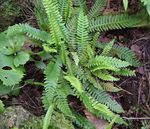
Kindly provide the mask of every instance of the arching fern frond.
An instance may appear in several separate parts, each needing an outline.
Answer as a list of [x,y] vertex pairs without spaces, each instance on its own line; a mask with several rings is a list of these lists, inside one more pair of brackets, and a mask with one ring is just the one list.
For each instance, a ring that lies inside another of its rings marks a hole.
[[99,102],[106,105],[107,106],[113,111],[117,113],[121,113],[124,112],[124,111],[120,105],[114,100],[111,99],[111,98],[104,90],[98,89],[92,86],[87,86],[85,90],[86,90],[87,94]]
[[[113,55],[117,55],[120,59],[123,59],[128,62],[133,66],[138,67],[136,66],[140,66],[140,62],[138,61],[134,52],[128,48],[126,47],[114,44],[111,50],[111,52]],[[97,43],[97,47],[101,47],[99,48],[104,49],[105,48],[107,44]]]
[[117,72],[119,68],[123,68],[131,65],[127,62],[125,61],[123,61],[121,60],[114,57],[114,58],[112,57],[102,56],[98,56],[94,58],[89,60],[88,64],[87,65],[88,67],[95,68],[95,67],[97,68],[92,71],[94,71],[102,69],[107,69],[115,71],[117,70]]
[[113,15],[109,14],[107,15],[101,16],[96,19],[96,20],[94,19],[90,21],[90,23],[89,28],[90,32],[97,31],[106,31],[116,29],[120,29],[128,27],[128,28],[133,27],[140,26],[141,23],[142,25],[143,20],[141,19],[139,15],[133,15],[129,16],[128,14],[119,14]]
[[49,43],[51,43],[51,39],[50,34],[44,31],[42,31],[38,29],[34,28],[27,24],[16,24],[16,25],[9,27],[8,30],[5,31],[5,32],[9,37],[18,35],[19,34],[25,34],[29,37],[33,39],[39,40]]

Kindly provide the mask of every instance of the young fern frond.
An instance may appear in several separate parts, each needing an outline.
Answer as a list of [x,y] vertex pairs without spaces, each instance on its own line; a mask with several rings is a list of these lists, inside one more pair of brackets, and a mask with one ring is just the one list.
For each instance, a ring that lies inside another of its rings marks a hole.
[[106,6],[107,5],[107,1],[105,0],[95,0],[95,2],[93,6],[91,8],[88,14],[88,16],[91,20],[91,18],[95,18],[100,15]]

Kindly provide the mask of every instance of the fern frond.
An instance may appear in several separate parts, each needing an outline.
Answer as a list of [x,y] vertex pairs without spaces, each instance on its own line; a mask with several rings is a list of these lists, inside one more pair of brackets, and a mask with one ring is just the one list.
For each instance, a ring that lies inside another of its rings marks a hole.
[[[133,66],[138,67],[136,66],[140,66],[140,62],[138,61],[136,56],[134,52],[128,48],[126,47],[114,44],[111,50],[111,52],[113,55],[117,55],[120,59],[123,59],[128,62]],[[98,43],[97,46],[98,47],[102,48],[103,50],[107,44]]]
[[53,42],[57,44],[59,44],[62,40],[67,41],[68,41],[68,37],[66,28],[65,27],[61,16],[59,12],[58,5],[57,1],[51,0],[43,0],[43,4],[45,8],[48,18],[49,21],[50,31],[52,39]]
[[48,20],[47,17],[46,13],[44,9],[43,4],[41,0],[35,0],[35,14],[38,24],[38,25],[40,28],[41,29],[45,31],[48,31],[49,27],[49,25],[47,21]]
[[52,62],[47,65],[47,67],[44,72],[46,77],[45,78],[45,92],[43,98],[43,103],[46,109],[47,108],[48,108],[50,104],[54,101],[55,93],[58,86],[58,79],[60,75],[61,68],[61,64],[58,59],[56,63],[54,63]]
[[76,52],[77,46],[77,42],[76,44],[77,40],[76,42],[77,38],[76,40],[77,26],[77,17],[76,16],[72,18],[67,22],[66,26],[69,32],[69,39],[68,46],[71,52]]
[[78,90],[79,93],[85,92],[84,91],[81,83],[76,77],[72,76],[66,76],[65,79],[70,82],[71,85]]
[[123,46],[115,45],[114,45],[112,49],[112,52],[118,56],[119,58],[123,59],[131,64],[133,64],[131,65],[136,67],[140,65],[140,62],[138,61],[136,56],[134,52],[128,48]]
[[113,111],[117,113],[121,113],[124,112],[124,111],[120,105],[114,100],[112,100],[110,96],[103,90],[90,86],[87,86],[85,90],[86,90],[87,94],[93,98],[100,103],[105,104],[107,106]]
[[44,31],[42,31],[38,29],[34,28],[27,24],[16,24],[16,25],[9,27],[8,30],[5,31],[5,32],[9,37],[13,36],[12,37],[17,35],[20,34],[25,34],[29,37],[33,39],[39,40],[49,43],[51,43],[51,38],[49,34],[50,33],[48,33]]
[[107,1],[105,0],[96,0],[94,4],[90,10],[88,14],[88,16],[91,20],[91,18],[95,18],[100,15],[106,6],[107,5]]
[[59,2],[59,8],[61,16],[64,18],[65,22],[67,22],[71,15],[72,5],[72,0],[61,0],[57,1]]
[[128,76],[135,76],[135,72],[129,69],[122,69],[113,73],[117,75]]
[[117,78],[111,75],[109,72],[105,71],[99,71],[101,70],[93,72],[94,75],[99,78],[106,81],[118,81],[120,79],[118,78]]
[[96,129],[94,125],[87,119],[81,115],[76,113],[74,110],[73,113],[76,118],[74,123],[78,125],[80,127],[84,129]]
[[109,42],[104,48],[101,54],[101,55],[106,56],[109,54],[114,44],[114,41],[116,40],[113,40]]
[[109,14],[107,15],[101,16],[96,19],[97,20],[93,19],[91,20],[89,26],[89,28],[90,32],[97,31],[106,31],[116,29],[120,29],[128,27],[128,28],[133,27],[135,27],[141,24],[142,24],[142,19],[137,15],[133,15],[129,16],[128,14],[119,14],[113,15]]
[[73,115],[70,109],[67,99],[67,94],[64,93],[62,89],[63,87],[59,88],[58,87],[55,93],[54,102],[55,102],[57,107],[61,112],[67,116],[72,117],[73,117]]
[[115,58],[111,57],[102,56],[98,56],[94,58],[89,60],[88,64],[86,65],[89,67],[93,67],[91,68],[95,67],[94,68],[98,66],[99,67],[95,70],[92,71],[95,71],[101,69],[107,69],[117,71],[115,70],[119,71],[116,69],[127,67],[131,65],[127,62],[125,61],[123,61],[121,60],[114,57]]
[[86,48],[89,40],[88,33],[88,27],[89,23],[88,25],[88,20],[87,16],[84,15],[83,11],[80,11],[78,20],[77,31],[77,37],[78,47],[78,51],[80,59],[84,58],[82,57],[86,55],[83,54],[86,53]]

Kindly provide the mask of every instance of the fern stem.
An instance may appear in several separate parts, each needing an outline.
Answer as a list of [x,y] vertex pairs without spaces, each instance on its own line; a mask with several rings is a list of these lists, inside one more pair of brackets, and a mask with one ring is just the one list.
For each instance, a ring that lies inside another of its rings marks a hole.
[[48,110],[44,119],[43,129],[48,129],[50,122],[52,113],[54,108],[54,104],[51,104],[48,109]]

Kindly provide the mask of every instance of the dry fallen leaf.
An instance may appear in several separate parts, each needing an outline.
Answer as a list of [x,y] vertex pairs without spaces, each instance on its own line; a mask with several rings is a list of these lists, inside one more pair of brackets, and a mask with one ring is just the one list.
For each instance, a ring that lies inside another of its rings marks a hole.
[[100,119],[95,116],[88,111],[86,110],[84,110],[85,116],[86,114],[87,119],[95,125],[96,129],[106,129],[106,128],[109,124],[107,121]]

